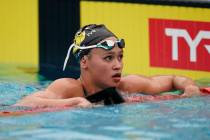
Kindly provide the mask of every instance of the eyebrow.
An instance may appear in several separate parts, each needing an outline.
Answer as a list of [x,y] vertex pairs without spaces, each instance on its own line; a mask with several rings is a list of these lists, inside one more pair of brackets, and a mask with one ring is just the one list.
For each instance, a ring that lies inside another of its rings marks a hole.
[[[110,50],[110,51],[105,52],[104,55],[111,54],[112,54],[112,55],[116,53],[114,52]],[[119,51],[119,54],[122,54],[123,52],[123,50]]]

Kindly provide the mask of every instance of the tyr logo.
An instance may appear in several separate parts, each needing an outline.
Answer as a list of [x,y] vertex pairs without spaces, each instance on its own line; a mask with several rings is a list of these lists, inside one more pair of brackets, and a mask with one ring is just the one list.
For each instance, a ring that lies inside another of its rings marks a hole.
[[149,32],[150,54],[150,65],[153,67],[163,67],[185,69],[210,71],[210,22],[190,21],[173,20],[157,19],[149,19]]
[[[194,39],[194,40],[191,38],[187,31],[188,30],[182,29],[166,28],[165,29],[165,34],[172,37],[172,59],[174,60],[178,60],[178,48],[182,46],[179,46],[178,39],[179,37],[183,37],[186,41],[190,49],[190,61],[192,62],[196,62],[197,58],[197,48],[199,44],[202,39],[210,39],[210,31],[202,31],[202,30],[198,32],[198,33]],[[210,45],[204,45],[204,46],[210,55]]]

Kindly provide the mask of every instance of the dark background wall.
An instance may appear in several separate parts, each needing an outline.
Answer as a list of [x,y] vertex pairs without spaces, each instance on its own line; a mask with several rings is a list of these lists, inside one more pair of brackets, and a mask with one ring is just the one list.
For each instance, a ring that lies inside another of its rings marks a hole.
[[[62,68],[67,51],[69,46],[72,42],[71,42],[76,31],[80,26],[80,19],[79,0],[39,0],[39,74],[43,75],[49,79],[54,79],[62,77],[78,77],[79,73],[78,66],[76,63],[73,63],[71,69],[67,67],[65,72],[62,71]],[[70,62],[75,62],[74,60]],[[75,58],[71,58],[71,60],[73,59]]]

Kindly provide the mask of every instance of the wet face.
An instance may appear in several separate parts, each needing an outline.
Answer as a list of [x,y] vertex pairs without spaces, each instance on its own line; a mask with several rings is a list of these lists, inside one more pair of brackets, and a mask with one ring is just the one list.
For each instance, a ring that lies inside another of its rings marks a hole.
[[[99,86],[105,88],[110,87],[114,87],[118,85],[120,81],[121,77],[121,74],[123,66],[123,60],[122,62],[123,54],[123,49],[120,48],[116,46],[114,48],[110,50],[106,50],[101,48],[95,48],[90,51],[89,55],[85,56],[86,58],[87,56],[87,70],[92,78],[93,82]],[[116,41],[116,38],[112,37],[110,38],[105,39],[107,40],[111,40]]]

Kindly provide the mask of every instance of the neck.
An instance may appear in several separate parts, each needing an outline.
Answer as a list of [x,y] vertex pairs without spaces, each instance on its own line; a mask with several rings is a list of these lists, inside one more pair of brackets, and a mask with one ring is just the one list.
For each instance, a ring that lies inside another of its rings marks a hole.
[[80,78],[79,78],[83,86],[83,87],[87,93],[88,95],[88,96],[100,91],[104,89],[102,88],[97,86],[91,78],[87,78],[89,77],[87,76],[80,75]]

